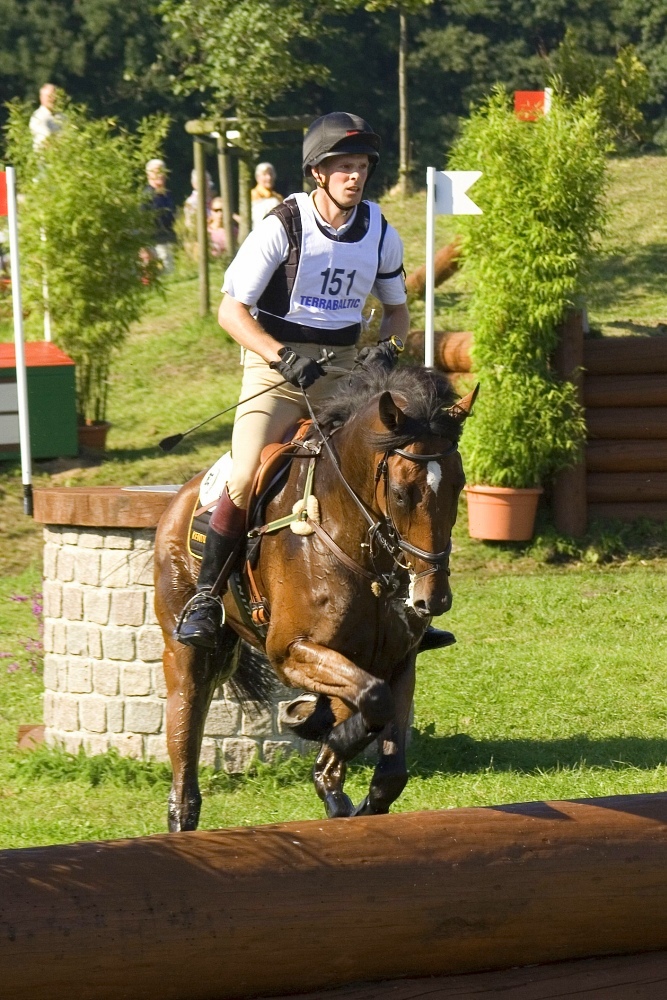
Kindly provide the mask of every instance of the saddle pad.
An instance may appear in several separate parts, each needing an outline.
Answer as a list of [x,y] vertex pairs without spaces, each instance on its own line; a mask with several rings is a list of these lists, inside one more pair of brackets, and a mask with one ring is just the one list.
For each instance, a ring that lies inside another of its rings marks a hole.
[[198,507],[205,507],[213,503],[219,499],[222,493],[230,475],[232,466],[232,461],[231,452],[227,452],[213,465],[205,475],[200,485]]

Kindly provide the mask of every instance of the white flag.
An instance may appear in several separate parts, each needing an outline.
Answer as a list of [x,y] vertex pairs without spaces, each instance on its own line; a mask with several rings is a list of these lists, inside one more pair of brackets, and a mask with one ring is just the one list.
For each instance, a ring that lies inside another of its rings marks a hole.
[[482,214],[482,210],[472,200],[466,193],[478,178],[482,176],[482,171],[435,171],[435,213],[439,215],[471,215]]

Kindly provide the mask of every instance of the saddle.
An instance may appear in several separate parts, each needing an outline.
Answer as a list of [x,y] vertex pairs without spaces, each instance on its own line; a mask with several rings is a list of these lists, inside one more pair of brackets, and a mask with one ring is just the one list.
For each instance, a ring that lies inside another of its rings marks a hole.
[[[301,420],[288,433],[284,441],[267,444],[261,452],[259,465],[254,478],[249,499],[246,529],[250,539],[244,564],[233,570],[229,580],[229,587],[244,623],[263,641],[269,624],[270,614],[266,598],[262,596],[262,585],[257,573],[260,545],[263,534],[266,504],[269,492],[288,473],[292,460],[297,457],[314,459],[312,453],[301,444],[307,438],[312,424],[311,420]],[[197,560],[201,560],[211,517],[219,497],[202,506],[199,496],[192,512],[188,534],[188,546],[190,554]],[[279,527],[293,525],[297,533],[309,533],[298,528],[298,512],[295,508],[292,514],[273,523]],[[303,509],[313,514],[313,503],[304,505]]]

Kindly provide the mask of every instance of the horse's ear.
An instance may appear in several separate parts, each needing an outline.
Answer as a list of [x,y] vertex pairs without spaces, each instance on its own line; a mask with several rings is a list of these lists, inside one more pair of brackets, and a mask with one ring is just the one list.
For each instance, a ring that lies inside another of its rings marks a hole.
[[474,390],[461,399],[451,407],[445,411],[456,420],[462,423],[471,413],[473,406],[478,394],[480,386],[479,383],[475,386]]
[[387,429],[394,432],[402,425],[406,418],[404,413],[396,403],[390,391],[386,390],[381,395],[379,401],[379,415],[382,422]]

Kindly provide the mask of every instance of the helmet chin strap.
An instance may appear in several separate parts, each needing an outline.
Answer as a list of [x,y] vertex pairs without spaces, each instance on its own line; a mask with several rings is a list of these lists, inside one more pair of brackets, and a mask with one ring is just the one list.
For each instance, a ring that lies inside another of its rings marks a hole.
[[[319,189],[323,190],[331,202],[344,214],[349,214],[356,206],[347,207],[343,206],[334,198],[329,189],[328,178],[323,181],[316,179],[316,182]],[[362,196],[363,198],[363,191]]]

